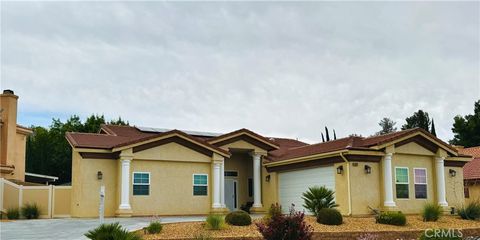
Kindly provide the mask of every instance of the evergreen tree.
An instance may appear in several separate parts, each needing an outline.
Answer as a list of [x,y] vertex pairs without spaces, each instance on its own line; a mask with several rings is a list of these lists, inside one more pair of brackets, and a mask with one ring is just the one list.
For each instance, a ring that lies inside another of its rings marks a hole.
[[325,139],[323,133],[321,133],[322,141],[323,142],[325,142]]
[[335,141],[337,139],[335,129],[333,129],[334,139]]
[[430,132],[430,125],[431,123],[430,118],[428,113],[423,111],[424,110],[418,110],[418,111],[414,113],[411,117],[407,117],[406,120],[406,124],[402,125],[402,130],[404,130],[418,127]]
[[326,140],[327,142],[330,141],[329,132],[327,127],[325,125],[326,136]]
[[435,136],[437,136],[436,133],[435,126],[433,118],[432,117],[431,128],[430,133]]
[[467,147],[480,146],[480,99],[474,103],[474,113],[466,115],[463,117],[459,115],[455,117],[452,130],[454,134],[454,139],[450,140],[450,144],[461,145]]
[[397,130],[397,128],[395,126],[396,122],[395,122],[389,118],[385,117],[378,123],[381,128],[381,130],[374,135],[381,135],[390,133],[398,131]]

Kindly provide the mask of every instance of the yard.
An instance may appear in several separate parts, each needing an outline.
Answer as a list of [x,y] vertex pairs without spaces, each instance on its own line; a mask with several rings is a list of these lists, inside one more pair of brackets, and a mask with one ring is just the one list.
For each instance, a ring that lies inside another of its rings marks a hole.
[[[323,225],[316,222],[314,217],[306,217],[306,221],[313,227],[314,233],[314,239],[361,239],[367,237],[368,232],[373,239],[394,239],[398,237],[405,239],[417,238],[423,230],[435,228],[465,229],[464,234],[468,236],[475,235],[480,237],[480,221],[475,221],[463,220],[456,216],[445,216],[441,218],[436,222],[423,222],[421,216],[415,215],[407,216],[407,226],[396,226],[380,224],[376,224],[374,217],[345,217],[343,225],[337,226],[333,226]],[[177,223],[165,224],[161,233],[149,235],[142,232],[144,231],[138,231],[144,239],[199,239],[198,236],[207,236],[222,239],[260,239],[261,236],[254,223],[262,220],[256,219],[252,225],[248,226],[234,226],[226,225],[224,229],[220,230],[206,230],[204,222]]]

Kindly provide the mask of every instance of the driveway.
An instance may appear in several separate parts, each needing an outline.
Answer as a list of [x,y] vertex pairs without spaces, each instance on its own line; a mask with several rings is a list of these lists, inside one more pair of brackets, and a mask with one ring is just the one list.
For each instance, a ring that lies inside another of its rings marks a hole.
[[[7,222],[0,222],[0,240],[38,240],[61,239],[70,239],[74,240],[87,239],[83,235],[88,231],[98,226],[100,223],[98,219],[40,219],[36,220],[22,220]],[[148,225],[150,221],[156,219],[152,217],[136,218],[106,218],[104,223],[120,222],[121,225],[129,230],[135,230],[140,229]],[[201,221],[205,220],[205,216],[181,216],[177,217],[161,217],[160,220],[163,223],[182,222]]]

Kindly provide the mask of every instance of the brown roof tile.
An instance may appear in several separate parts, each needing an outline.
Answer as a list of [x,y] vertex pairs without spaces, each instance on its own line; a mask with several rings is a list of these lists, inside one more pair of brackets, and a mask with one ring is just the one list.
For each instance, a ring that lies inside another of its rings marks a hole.
[[476,146],[478,147],[474,147],[461,149],[457,150],[462,154],[473,156],[473,160],[464,165],[463,169],[464,173],[464,179],[480,179],[480,146]]

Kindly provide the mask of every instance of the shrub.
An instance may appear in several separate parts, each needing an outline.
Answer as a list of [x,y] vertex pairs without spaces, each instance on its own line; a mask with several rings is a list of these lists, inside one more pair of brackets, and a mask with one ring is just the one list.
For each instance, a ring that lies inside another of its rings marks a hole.
[[206,219],[206,223],[208,228],[212,230],[219,230],[223,228],[225,223],[224,218],[222,215],[216,214],[210,214]]
[[406,219],[405,215],[401,212],[381,212],[376,218],[376,222],[378,223],[391,225],[402,226],[406,225]]
[[317,221],[319,223],[327,225],[341,225],[343,222],[343,218],[341,214],[337,209],[331,208],[323,208],[318,212]]
[[18,208],[11,208],[7,209],[7,218],[10,219],[19,219],[20,215],[20,212]]
[[446,229],[428,229],[423,232],[419,239],[422,240],[460,240],[462,239],[461,235],[463,235],[458,231],[460,230]]
[[231,225],[240,226],[247,226],[251,224],[252,220],[250,216],[247,212],[243,211],[239,210],[241,211],[234,211],[227,214],[225,218],[225,222]]
[[304,220],[304,213],[295,211],[292,205],[289,215],[274,215],[267,224],[259,223],[256,224],[259,231],[266,240],[308,240],[312,238],[312,227],[306,224]]
[[434,222],[438,220],[442,214],[442,207],[437,204],[431,203],[427,203],[423,208],[422,213],[423,221],[432,221]]
[[154,221],[150,223],[146,228],[146,230],[149,234],[153,234],[160,233],[163,227],[161,223],[158,221]]
[[117,221],[116,223],[106,224],[102,224],[96,228],[87,232],[85,235],[88,239],[95,240],[141,240],[140,236],[121,227]]
[[40,211],[36,203],[31,204],[27,203],[22,207],[21,212],[23,216],[24,217],[28,219],[36,219],[39,217],[40,213]]
[[324,208],[331,208],[339,206],[334,202],[334,191],[331,190],[323,186],[322,187],[314,186],[315,187],[310,187],[308,191],[302,194],[302,199],[305,201],[303,206],[315,216],[318,216],[319,211]]
[[267,214],[269,217],[270,218],[277,217],[282,215],[282,210],[281,205],[280,205],[277,203],[273,204],[272,204],[269,209]]
[[466,207],[463,207],[458,210],[458,214],[462,219],[471,220],[476,220],[480,219],[480,202],[478,201],[468,203]]

